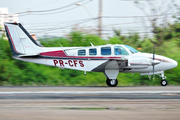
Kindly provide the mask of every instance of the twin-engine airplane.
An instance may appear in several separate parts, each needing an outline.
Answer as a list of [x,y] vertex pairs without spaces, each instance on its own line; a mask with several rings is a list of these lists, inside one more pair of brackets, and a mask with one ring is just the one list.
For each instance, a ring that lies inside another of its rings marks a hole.
[[161,83],[162,87],[167,85],[166,76],[164,76],[164,71],[171,69],[177,66],[179,64],[174,60],[163,56],[147,53],[142,53],[127,45],[121,45],[115,44],[117,45],[106,44],[108,45],[95,46],[93,45],[89,47],[44,47],[38,44],[30,35],[20,23],[5,23],[4,26],[5,26],[6,34],[8,38],[12,52],[14,58],[18,60],[35,63],[58,67],[63,69],[65,68],[78,70],[85,71],[99,72],[103,72],[107,78],[106,82],[108,86],[113,87],[117,86],[118,82],[117,77],[119,73],[140,73],[140,75],[149,75],[149,76],[157,74],[162,78]]

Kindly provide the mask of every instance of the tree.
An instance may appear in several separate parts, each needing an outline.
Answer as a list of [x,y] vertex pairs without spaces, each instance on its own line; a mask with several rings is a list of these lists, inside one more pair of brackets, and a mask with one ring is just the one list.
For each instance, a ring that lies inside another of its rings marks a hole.
[[128,35],[123,35],[121,34],[121,30],[115,29],[113,31],[115,35],[113,36],[115,37],[110,38],[109,42],[112,44],[124,44],[131,45],[131,46],[136,48],[141,47],[141,43],[142,41],[140,39],[139,33],[136,32],[127,34]]
[[[176,10],[174,6],[176,5],[176,1],[174,0],[165,0],[167,1],[161,0],[156,0],[154,1],[148,0],[145,2],[141,2],[141,3],[137,0],[133,3],[135,3],[136,7],[140,9],[143,13],[146,16],[140,19],[144,20],[143,25],[145,29],[145,30],[149,30],[147,29],[150,28],[152,33],[153,33],[155,39],[150,39],[151,42],[156,46],[161,46],[163,44],[164,40],[164,36],[167,31],[168,33],[168,28],[170,20],[172,20],[172,15],[177,13],[175,13]],[[149,25],[150,27],[147,26]]]

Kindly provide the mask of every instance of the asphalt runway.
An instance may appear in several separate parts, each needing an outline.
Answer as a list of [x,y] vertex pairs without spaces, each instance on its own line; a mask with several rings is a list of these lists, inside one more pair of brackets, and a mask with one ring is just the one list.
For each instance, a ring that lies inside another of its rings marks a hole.
[[36,86],[38,87],[0,87],[0,99],[180,99],[180,87],[178,86],[170,86],[164,87],[160,86],[154,87],[108,87],[49,87],[40,87]]
[[117,87],[113,88],[107,87],[63,87],[59,86],[53,87],[40,87],[42,86],[32,87],[25,86],[23,87],[0,87],[0,120],[110,120],[114,119],[119,120],[119,119],[128,120],[153,120],[151,119],[160,120],[179,120],[180,116],[180,86],[168,86],[164,87],[160,86],[152,87]]

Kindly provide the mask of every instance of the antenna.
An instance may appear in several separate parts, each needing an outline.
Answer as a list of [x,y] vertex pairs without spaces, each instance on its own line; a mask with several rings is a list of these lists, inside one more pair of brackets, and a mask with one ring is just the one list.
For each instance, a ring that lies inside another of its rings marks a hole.
[[91,46],[95,46],[94,45],[88,40],[90,42]]
[[91,46],[95,46],[91,43],[90,41]]
[[63,46],[59,43],[62,48],[62,50],[64,50]]
[[62,48],[64,47],[59,43]]

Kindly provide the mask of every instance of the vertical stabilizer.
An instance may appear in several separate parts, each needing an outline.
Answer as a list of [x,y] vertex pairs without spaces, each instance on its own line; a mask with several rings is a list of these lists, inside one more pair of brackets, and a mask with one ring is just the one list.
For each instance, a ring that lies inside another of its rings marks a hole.
[[37,44],[37,43],[23,27],[21,24],[17,23],[5,23],[4,26],[5,26],[6,34],[8,38],[10,45],[13,55],[13,56],[22,55],[36,55],[40,53],[38,52],[41,48],[41,46]]

